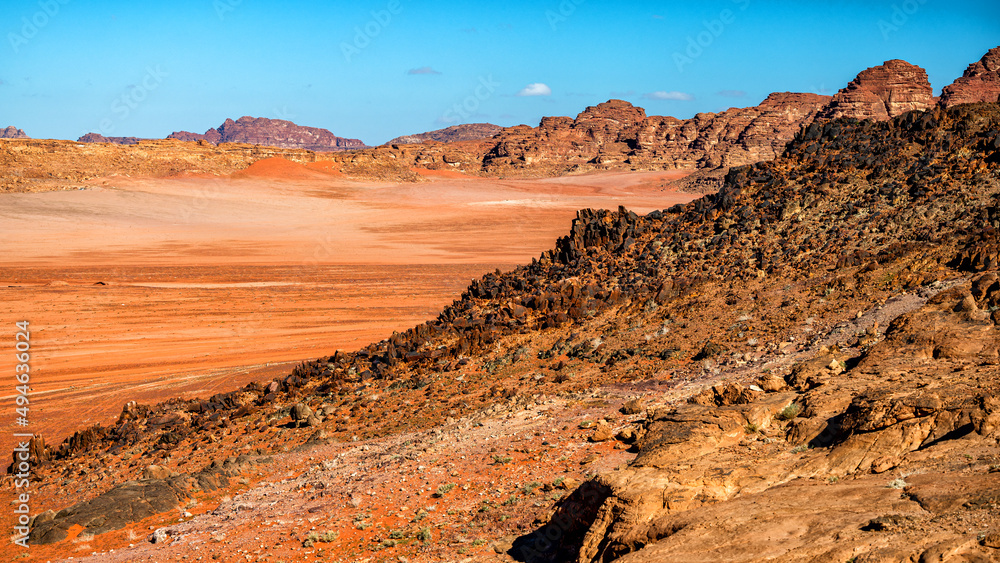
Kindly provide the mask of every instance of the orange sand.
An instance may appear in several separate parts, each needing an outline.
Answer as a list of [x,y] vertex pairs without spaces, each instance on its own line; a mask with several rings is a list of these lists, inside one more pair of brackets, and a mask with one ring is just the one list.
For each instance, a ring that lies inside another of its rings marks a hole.
[[[30,428],[55,443],[83,424],[111,421],[128,399],[151,402],[174,396],[206,396],[286,373],[295,362],[362,346],[435,316],[476,276],[530,261],[567,231],[577,209],[625,206],[643,213],[694,198],[655,187],[665,177],[681,177],[684,173],[597,174],[542,180],[501,180],[431,176],[428,183],[352,182],[284,159],[268,159],[252,165],[241,178],[110,178],[92,181],[89,190],[0,195],[0,231],[5,241],[0,279],[0,307],[10,336],[15,320],[31,321],[33,392]],[[0,353],[0,372],[13,373],[13,355]],[[0,393],[0,408],[12,413],[12,391]],[[8,451],[9,431],[0,440],[0,451]]]

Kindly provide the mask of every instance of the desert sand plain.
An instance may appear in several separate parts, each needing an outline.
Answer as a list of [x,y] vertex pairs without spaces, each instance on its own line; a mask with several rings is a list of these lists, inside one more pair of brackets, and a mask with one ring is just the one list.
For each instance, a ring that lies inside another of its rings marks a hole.
[[78,428],[115,419],[127,400],[150,403],[172,397],[202,397],[287,373],[295,363],[342,350],[353,350],[434,317],[482,273],[530,261],[565,233],[577,209],[627,207],[640,213],[695,199],[695,195],[664,189],[666,181],[685,176],[686,172],[604,173],[535,180],[484,179],[453,172],[418,170],[425,182],[394,183],[351,180],[321,162],[308,165],[268,158],[230,176],[188,175],[160,178],[118,176],[89,180],[84,189],[3,195],[0,217],[5,241],[0,278],[0,302],[5,318],[31,321],[33,390],[30,429],[55,445]]

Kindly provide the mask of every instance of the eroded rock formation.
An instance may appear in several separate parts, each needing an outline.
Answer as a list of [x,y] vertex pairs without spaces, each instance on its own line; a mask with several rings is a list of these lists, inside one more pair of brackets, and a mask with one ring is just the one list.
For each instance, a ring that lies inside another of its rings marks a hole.
[[832,118],[847,117],[859,119],[869,119],[884,120],[912,110],[926,110],[934,105],[931,86],[925,70],[902,60],[894,59],[863,71],[843,89],[839,91],[819,115],[820,118]]
[[970,65],[960,78],[943,89],[940,101],[941,105],[948,107],[961,103],[992,102],[1000,101],[1000,47],[996,47],[987,52],[979,61]]

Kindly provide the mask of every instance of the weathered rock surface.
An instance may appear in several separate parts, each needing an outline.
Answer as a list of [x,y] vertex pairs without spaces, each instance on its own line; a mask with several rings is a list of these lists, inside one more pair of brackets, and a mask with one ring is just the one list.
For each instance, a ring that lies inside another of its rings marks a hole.
[[819,114],[820,119],[846,118],[886,120],[911,110],[926,110],[934,105],[931,86],[924,69],[901,60],[893,59],[878,66],[869,68],[862,72],[844,88],[840,90]]
[[284,148],[304,149],[323,152],[339,151],[366,148],[365,144],[359,140],[339,137],[325,129],[295,125],[292,121],[245,116],[236,120],[228,119],[217,128],[210,129],[203,134],[199,134],[183,131],[173,133],[166,138],[188,141],[204,140],[217,144],[230,142]]
[[90,500],[75,504],[43,519],[36,519],[31,532],[31,543],[40,545],[51,544],[67,538],[69,530],[75,526],[81,526],[83,535],[96,535],[119,529],[148,517],[168,511],[180,505],[195,487],[211,492],[228,483],[226,478],[238,475],[251,465],[268,462],[268,458],[256,458],[242,455],[222,462],[215,462],[193,475],[179,475],[161,467],[151,466],[143,479],[120,484]]
[[448,143],[462,141],[473,141],[490,139],[504,128],[488,123],[474,123],[457,125],[429,132],[411,135],[400,136],[389,141],[384,145],[422,143],[430,141]]
[[[712,390],[716,406],[688,405],[650,413],[640,430],[639,455],[626,469],[599,476],[598,483],[609,491],[580,550],[579,561],[623,561],[700,560],[696,554],[716,554],[708,560],[745,561],[787,560],[942,561],[1000,561],[1000,555],[968,536],[952,533],[949,522],[965,509],[976,515],[1000,507],[1000,473],[995,473],[1000,425],[1000,384],[996,345],[1000,332],[991,320],[970,320],[970,312],[989,307],[1000,295],[996,274],[989,271],[967,284],[936,294],[924,307],[893,320],[884,339],[863,353],[852,369],[820,381],[797,393],[771,393],[758,399],[720,385]],[[787,376],[794,381],[830,361],[831,353],[822,353]],[[966,343],[959,355],[932,355],[935,341]],[[782,415],[789,404],[806,405],[798,419]],[[963,374],[966,359],[994,367]],[[762,449],[762,456],[748,463],[748,449]],[[879,532],[877,549],[871,544],[872,532]],[[913,345],[929,351],[915,356]],[[955,472],[964,460],[968,470]]]
[[970,65],[960,78],[953,83],[943,88],[939,103],[945,107],[965,103],[988,102],[995,102],[1000,101],[1000,46],[990,50],[977,62]]
[[830,98],[812,94],[773,93],[757,107],[732,109],[716,114],[699,114],[687,121],[671,117],[647,116],[643,110],[621,100],[613,100],[586,109],[574,119],[563,117],[544,118],[536,129],[523,126],[504,129],[496,138],[497,143],[483,158],[483,168],[490,173],[508,173],[542,169],[557,173],[575,170],[629,168],[642,170],[672,168],[712,168],[750,163],[775,158],[804,123],[808,123]]

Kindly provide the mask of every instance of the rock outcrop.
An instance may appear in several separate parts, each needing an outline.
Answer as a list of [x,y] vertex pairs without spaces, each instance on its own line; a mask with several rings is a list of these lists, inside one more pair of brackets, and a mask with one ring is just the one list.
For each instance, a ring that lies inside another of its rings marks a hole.
[[76,142],[91,143],[106,143],[124,145],[135,145],[142,141],[147,141],[152,139],[148,139],[133,137],[107,137],[98,133],[90,132],[78,138]]
[[447,143],[452,142],[490,139],[504,128],[488,123],[476,123],[474,124],[464,124],[452,126],[442,129],[424,133],[397,137],[389,141],[384,145],[422,143],[430,141]]
[[586,109],[574,119],[566,117],[547,117],[535,128],[521,126],[504,129],[496,138],[496,144],[483,158],[483,169],[492,174],[545,169],[549,174],[588,169],[618,169],[711,168],[744,164],[775,158],[801,127],[812,120],[830,98],[813,94],[773,93],[758,106],[747,108],[733,108],[717,114],[703,113],[685,121],[671,117],[647,116],[643,110],[621,100],[612,100]]
[[863,71],[844,88],[840,90],[818,116],[826,119],[844,117],[860,119],[884,120],[912,110],[926,110],[934,105],[931,86],[925,70],[902,60],[892,59],[878,66],[869,68]]
[[245,116],[236,120],[228,119],[217,128],[210,129],[201,135],[185,131],[174,132],[166,138],[188,141],[205,140],[216,144],[230,142],[285,148],[296,148],[324,152],[340,151],[365,148],[365,144],[359,140],[339,137],[325,129],[295,125],[292,121]]
[[9,126],[0,130],[0,139],[26,139],[30,138],[25,134],[23,130],[16,128],[13,126]]
[[946,108],[957,104],[981,102],[995,102],[1000,101],[1000,46],[988,51],[978,62],[971,64],[960,78],[943,89],[939,103]]
[[207,141],[216,144],[221,143],[221,135],[218,130],[214,128],[211,128],[203,134],[196,133],[185,131],[179,131],[171,134],[166,138],[184,141]]

